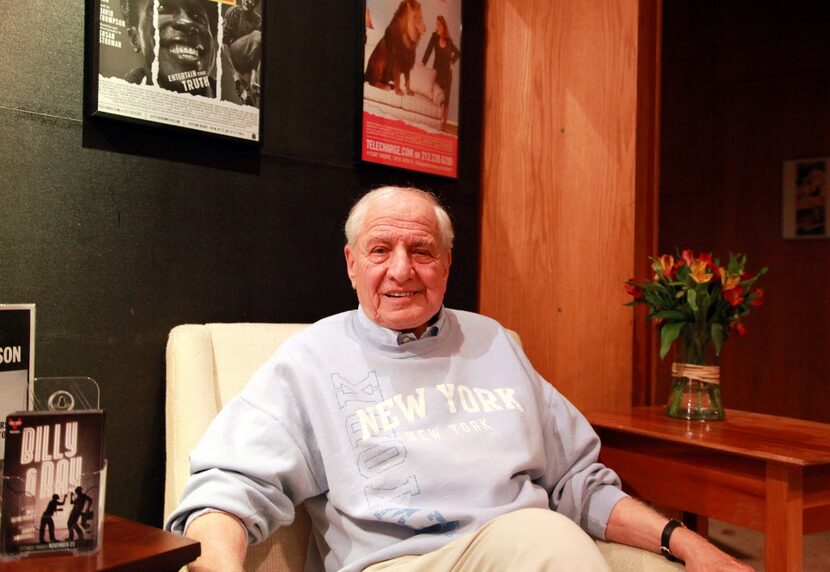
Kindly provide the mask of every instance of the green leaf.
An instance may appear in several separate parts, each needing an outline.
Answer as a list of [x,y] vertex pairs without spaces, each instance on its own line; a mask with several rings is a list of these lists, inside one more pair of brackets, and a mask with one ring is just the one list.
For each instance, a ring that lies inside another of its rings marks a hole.
[[663,325],[661,329],[661,337],[660,358],[663,359],[667,354],[673,342],[676,340],[685,324],[684,322],[668,322]]
[[648,291],[660,291],[665,290],[665,286],[658,282],[649,282],[651,283],[639,284],[639,285],[643,290]]
[[701,308],[701,315],[705,317],[706,316],[711,305],[711,297],[707,288],[703,287],[701,291],[697,293],[696,302],[699,308]]
[[748,290],[750,288],[754,285],[754,283],[768,271],[768,267],[762,267],[751,279],[740,282],[740,286]]
[[654,313],[652,318],[661,318],[667,320],[675,320],[686,321],[686,315],[679,311],[675,310],[664,310]]
[[723,335],[723,325],[719,323],[712,323],[711,328],[711,338],[714,344],[715,350],[715,354],[719,356],[724,340]]
[[739,253],[733,253],[729,252],[729,262],[727,268],[728,274],[733,276],[741,274],[745,267],[746,263],[746,255],[742,255]]
[[646,303],[651,306],[659,306],[662,300],[661,296],[650,290],[644,290],[643,298]]
[[689,288],[687,295],[687,300],[689,305],[695,313],[699,310],[696,302],[697,296],[695,289]]

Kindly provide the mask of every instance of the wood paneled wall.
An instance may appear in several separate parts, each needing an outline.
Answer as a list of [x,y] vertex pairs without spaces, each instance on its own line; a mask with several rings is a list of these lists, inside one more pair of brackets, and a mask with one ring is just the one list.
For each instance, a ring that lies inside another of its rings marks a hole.
[[637,169],[638,57],[640,5],[636,0],[492,0],[488,2],[483,147],[482,220],[479,309],[520,334],[527,353],[539,372],[582,409],[618,408],[632,403],[633,313],[627,306],[622,283],[634,274]]
[[[760,284],[766,291],[766,304],[747,318],[748,335],[728,340],[722,355],[722,392],[726,407],[830,422],[830,240],[784,240],[781,235],[781,169],[783,160],[830,155],[830,47],[826,31],[830,4],[813,0],[782,3],[719,2],[715,0],[673,0],[665,4],[664,57],[665,62],[660,250],[674,251],[675,246],[711,250],[725,260],[729,250],[748,254],[750,272],[769,265],[770,271]],[[668,364],[660,364],[659,390],[667,395]]]

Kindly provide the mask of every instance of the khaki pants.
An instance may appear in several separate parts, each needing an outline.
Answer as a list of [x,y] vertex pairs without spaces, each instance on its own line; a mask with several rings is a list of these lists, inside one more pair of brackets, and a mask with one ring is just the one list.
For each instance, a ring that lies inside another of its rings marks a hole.
[[419,556],[404,556],[369,566],[364,572],[552,572],[611,572],[592,538],[569,519],[551,510],[531,508],[509,513],[493,519],[476,532],[456,540],[433,552]]

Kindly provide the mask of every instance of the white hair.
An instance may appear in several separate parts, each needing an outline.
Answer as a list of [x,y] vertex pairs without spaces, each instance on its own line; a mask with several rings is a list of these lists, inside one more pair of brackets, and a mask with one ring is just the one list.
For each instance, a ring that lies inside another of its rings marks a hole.
[[377,200],[392,197],[398,193],[407,192],[416,194],[432,204],[438,225],[443,247],[448,250],[452,249],[454,238],[454,232],[452,222],[448,213],[433,193],[412,187],[384,186],[370,191],[361,197],[353,206],[350,211],[344,227],[347,243],[353,245],[361,231],[366,214],[372,203]]

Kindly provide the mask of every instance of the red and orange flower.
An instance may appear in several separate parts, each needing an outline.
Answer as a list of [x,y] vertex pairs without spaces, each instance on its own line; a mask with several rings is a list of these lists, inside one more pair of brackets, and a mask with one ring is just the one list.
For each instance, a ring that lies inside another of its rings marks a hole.
[[717,356],[730,335],[744,336],[748,330],[743,320],[753,308],[760,307],[764,301],[764,290],[755,286],[756,281],[768,271],[764,267],[754,276],[745,271],[746,255],[730,253],[728,263],[724,265],[709,252],[695,253],[687,248],[677,257],[667,254],[651,259],[652,280],[643,282],[632,279],[625,283],[626,292],[634,299],[628,305],[646,305],[649,309],[648,317],[660,327],[660,356],[664,358],[676,339],[681,338],[690,363],[703,363],[703,356],[711,343]]

